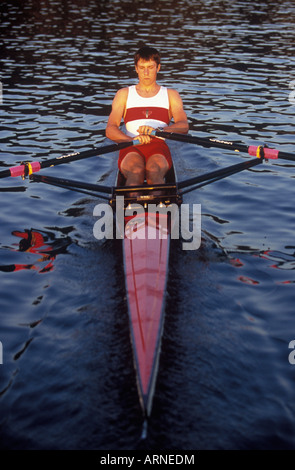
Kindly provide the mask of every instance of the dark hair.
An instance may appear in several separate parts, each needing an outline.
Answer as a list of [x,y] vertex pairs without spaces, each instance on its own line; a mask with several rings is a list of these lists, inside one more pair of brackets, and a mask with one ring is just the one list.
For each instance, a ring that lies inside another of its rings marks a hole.
[[137,62],[141,59],[148,61],[151,60],[155,61],[159,66],[160,62],[160,55],[157,49],[147,46],[143,46],[135,53],[134,58],[134,62],[137,66]]

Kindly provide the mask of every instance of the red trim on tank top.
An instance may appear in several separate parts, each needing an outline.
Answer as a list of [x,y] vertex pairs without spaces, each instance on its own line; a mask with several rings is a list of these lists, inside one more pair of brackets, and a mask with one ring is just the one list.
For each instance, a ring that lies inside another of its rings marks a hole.
[[125,115],[124,120],[125,124],[132,121],[137,120],[148,119],[157,120],[169,124],[170,120],[169,117],[169,113],[168,109],[160,107],[150,107],[136,107],[128,108]]

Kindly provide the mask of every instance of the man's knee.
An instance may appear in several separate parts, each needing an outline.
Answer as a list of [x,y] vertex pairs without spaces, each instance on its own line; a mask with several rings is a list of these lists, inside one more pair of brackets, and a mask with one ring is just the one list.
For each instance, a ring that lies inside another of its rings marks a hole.
[[123,173],[126,172],[132,173],[136,175],[138,175],[144,172],[145,171],[145,167],[143,159],[137,154],[128,154],[123,160],[121,164],[121,170]]
[[162,155],[157,155],[150,157],[150,158],[147,163],[146,168],[147,172],[153,174],[158,173],[165,174],[169,168],[168,162],[167,162],[166,158]]
[[134,163],[136,164],[131,165],[127,171],[134,174],[135,175],[139,175],[144,174],[145,169],[143,165],[138,164]]
[[155,162],[151,163],[151,164],[147,166],[146,170],[148,174],[156,174],[161,172],[161,167]]

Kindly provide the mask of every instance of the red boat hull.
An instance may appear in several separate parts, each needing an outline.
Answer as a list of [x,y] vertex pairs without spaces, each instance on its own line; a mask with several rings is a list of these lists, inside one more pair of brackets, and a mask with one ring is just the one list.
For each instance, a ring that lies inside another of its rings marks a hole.
[[169,253],[170,235],[167,229],[168,215],[159,215],[155,224],[155,216],[144,215],[146,216],[136,216],[128,220],[125,226],[125,236],[123,242],[123,252],[131,336],[132,341],[140,400],[145,414],[150,415],[151,406],[158,366],[164,318],[164,309]]

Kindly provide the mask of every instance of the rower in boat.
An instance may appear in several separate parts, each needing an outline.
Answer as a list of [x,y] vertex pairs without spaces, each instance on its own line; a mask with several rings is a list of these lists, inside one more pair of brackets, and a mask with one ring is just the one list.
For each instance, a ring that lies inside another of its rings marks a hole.
[[[115,96],[106,129],[106,137],[118,143],[136,141],[137,145],[120,150],[118,164],[119,169],[113,202],[119,194],[122,187],[125,196],[124,203],[135,201],[153,201],[154,196],[163,197],[162,204],[170,207],[172,202],[178,200],[173,163],[169,148],[164,139],[151,136],[157,128],[170,133],[188,134],[188,123],[182,100],[177,91],[159,85],[156,80],[161,66],[159,53],[156,49],[145,46],[137,51],[134,57],[135,70],[138,76],[138,84],[120,89]],[[160,217],[154,212],[124,218],[123,256],[130,327],[139,396],[145,418],[150,415],[159,360],[165,305],[165,295],[168,269],[170,230],[168,212]],[[151,190],[150,185],[163,185],[169,181],[171,187],[166,186],[162,194]],[[123,118],[125,123],[126,133],[119,129]],[[143,186],[145,182],[149,190],[145,193]],[[152,232],[152,237],[146,236]],[[129,236],[134,232],[136,236]]]
[[[138,84],[120,89],[115,95],[106,129],[106,136],[117,143],[138,140],[141,145],[131,148],[127,148],[120,151],[118,164],[120,172],[124,175],[127,186],[142,185],[146,179],[147,184],[164,184],[166,172],[173,166],[169,148],[164,140],[150,135],[155,129],[173,133],[187,134],[189,129],[187,117],[183,107],[182,99],[176,90],[160,86],[157,82],[157,74],[161,67],[159,52],[154,48],[145,45],[137,51],[134,57],[135,70],[138,76]],[[122,119],[124,119],[126,129],[126,133],[120,129]]]

